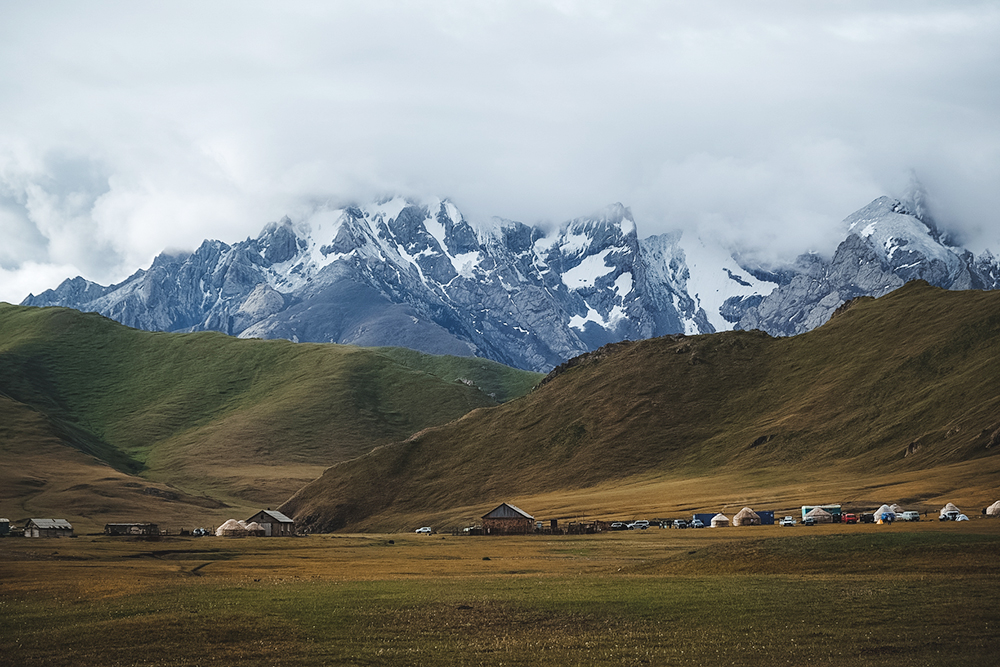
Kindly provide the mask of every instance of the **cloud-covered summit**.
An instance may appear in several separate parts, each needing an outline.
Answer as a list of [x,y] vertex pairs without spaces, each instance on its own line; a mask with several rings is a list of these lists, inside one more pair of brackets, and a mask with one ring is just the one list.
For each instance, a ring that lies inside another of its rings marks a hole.
[[202,239],[253,236],[262,220],[305,217],[311,211],[384,195],[448,195],[476,224],[492,214],[533,224],[582,216],[611,201],[626,202],[649,235],[684,229],[734,241],[763,255],[788,257],[806,246],[829,257],[840,239],[843,213],[882,194],[902,192],[912,169],[925,181],[937,223],[974,250],[999,246],[1000,174],[1000,7],[984,2],[820,5],[784,2],[752,7],[734,0],[706,7],[681,3],[307,3],[279,7],[264,3],[224,3],[7,5],[0,13],[0,299],[16,301],[76,273],[103,283],[118,281],[166,247],[194,248]]

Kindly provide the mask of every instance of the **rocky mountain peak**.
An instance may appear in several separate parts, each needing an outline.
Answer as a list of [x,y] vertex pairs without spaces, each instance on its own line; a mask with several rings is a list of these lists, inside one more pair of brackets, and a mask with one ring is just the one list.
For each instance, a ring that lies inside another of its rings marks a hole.
[[448,199],[409,200],[401,197],[319,211],[297,222],[286,217],[264,226],[257,238],[231,244],[207,240],[192,254],[161,253],[148,270],[140,270],[121,283],[106,288],[77,277],[23,303],[27,305],[62,305],[102,313],[132,327],[170,331],[218,330],[232,335],[371,345],[399,345],[434,353],[475,354],[521,368],[546,371],[572,357],[614,342],[678,333],[695,334],[730,328],[761,329],[773,335],[796,335],[823,324],[842,303],[859,296],[880,296],[914,278],[952,289],[1000,287],[1000,268],[995,257],[951,247],[935,232],[922,199],[915,195],[911,201],[881,197],[845,219],[846,237],[830,260],[808,253],[789,265],[763,266],[717,245],[676,232],[640,240],[631,210],[619,203],[548,229],[500,218],[476,230]]

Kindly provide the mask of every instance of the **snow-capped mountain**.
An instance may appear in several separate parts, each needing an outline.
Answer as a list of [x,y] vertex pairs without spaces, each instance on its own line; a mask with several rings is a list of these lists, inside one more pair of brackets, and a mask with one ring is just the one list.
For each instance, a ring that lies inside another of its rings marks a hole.
[[514,221],[496,220],[489,230],[476,232],[451,202],[438,200],[421,203],[396,198],[367,205],[320,212],[305,221],[269,223],[257,238],[231,245],[207,240],[191,255],[157,257],[148,271],[139,271],[122,283],[105,288],[78,278],[64,282],[58,289],[25,299],[25,305],[64,305],[98,312],[136,328],[171,331],[216,330],[243,337],[287,338],[296,341],[408,346],[425,352],[483,356],[521,368],[547,370],[570,357],[625,338],[644,338],[668,333],[712,331],[707,318],[687,294],[685,261],[676,244],[654,242],[640,246],[630,211],[618,204],[596,216],[571,220],[550,233]]
[[1000,264],[988,253],[978,257],[948,244],[919,205],[882,197],[845,220],[847,235],[831,260],[805,253],[790,266],[763,268],[710,241],[675,233],[640,239],[630,211],[618,203],[593,216],[572,220],[551,231],[500,218],[476,231],[449,200],[416,202],[398,197],[366,205],[319,211],[304,221],[268,223],[258,237],[233,244],[206,240],[193,254],[159,255],[147,271],[140,270],[120,284],[104,287],[77,277],[22,303],[29,306],[61,305],[100,313],[136,328],[169,331],[218,330],[232,335],[373,346],[396,345],[433,353],[482,356],[521,368],[545,371],[569,358],[610,342],[679,333],[694,334],[732,328],[761,329],[775,335],[793,335],[823,324],[840,304],[859,295],[879,296],[917,277],[949,289],[1000,287]]
[[911,280],[920,279],[945,289],[997,289],[1000,285],[1000,264],[988,251],[977,257],[967,250],[950,245],[919,205],[882,196],[844,220],[848,233],[830,261],[811,255],[802,255],[794,266],[784,268],[776,288],[767,294],[741,304],[730,302],[732,318],[738,329],[762,329],[773,335],[793,335],[810,330],[826,322],[842,303],[859,296],[882,296]]

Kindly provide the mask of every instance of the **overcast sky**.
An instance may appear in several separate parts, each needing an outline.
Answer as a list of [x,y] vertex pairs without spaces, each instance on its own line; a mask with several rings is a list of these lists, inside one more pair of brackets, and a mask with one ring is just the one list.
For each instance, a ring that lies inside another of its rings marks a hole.
[[631,207],[641,236],[679,229],[750,243],[778,257],[812,249],[829,254],[844,235],[839,221],[877,196],[901,194],[914,173],[925,186],[935,215],[974,249],[1000,251],[1000,8],[997,2],[530,2],[419,0],[388,2],[62,2],[0,4],[0,300],[16,302],[78,274],[107,285],[147,266],[161,249],[193,249],[206,237],[235,243],[284,215],[302,219],[311,209],[390,194],[448,197],[473,221],[499,216],[529,223],[564,221],[618,202]]

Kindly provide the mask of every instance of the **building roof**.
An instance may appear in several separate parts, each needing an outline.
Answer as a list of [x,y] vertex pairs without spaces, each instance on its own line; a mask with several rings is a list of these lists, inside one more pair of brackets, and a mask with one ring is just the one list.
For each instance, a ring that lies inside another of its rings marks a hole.
[[521,518],[533,520],[535,518],[515,506],[503,502],[501,505],[482,517],[483,519],[516,518]]
[[282,523],[294,523],[294,520],[280,512],[275,510],[262,510],[246,521],[250,521],[262,514],[269,516],[277,522]]
[[40,519],[32,518],[28,522],[39,528],[46,529],[65,529],[72,530],[72,526],[66,519]]

